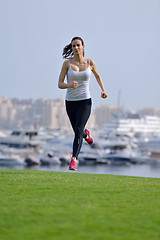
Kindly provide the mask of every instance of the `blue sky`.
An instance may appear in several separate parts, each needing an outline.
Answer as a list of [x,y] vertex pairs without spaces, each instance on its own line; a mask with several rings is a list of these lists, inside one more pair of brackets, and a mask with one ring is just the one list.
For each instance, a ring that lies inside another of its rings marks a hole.
[[101,99],[100,96],[101,91],[93,75],[91,79],[90,89],[92,95],[94,108],[102,104],[113,105],[117,104],[118,97],[118,93],[121,92],[120,105],[127,109],[135,110],[146,107],[151,107],[160,108],[160,0],[101,0],[97,1],[85,0],[78,1],[72,0],[65,1],[61,0],[0,0],[0,86],[0,96],[23,98],[65,98],[65,90],[58,89],[57,84],[60,71],[63,60],[61,55],[64,46],[69,43],[73,36],[80,36],[84,39],[85,45],[85,56],[95,61],[100,74],[103,80],[108,96],[107,100]]

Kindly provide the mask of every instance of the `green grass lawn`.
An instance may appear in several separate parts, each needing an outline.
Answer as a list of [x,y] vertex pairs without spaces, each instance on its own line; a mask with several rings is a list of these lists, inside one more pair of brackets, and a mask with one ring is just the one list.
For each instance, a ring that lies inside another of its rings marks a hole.
[[149,240],[160,239],[160,179],[135,177],[94,174],[86,174],[71,172],[67,173],[46,171],[20,170],[11,170],[5,169],[0,171],[0,240],[46,240],[51,239],[59,240],[63,239],[68,240],[86,240],[90,239],[95,240],[107,239],[138,240]]

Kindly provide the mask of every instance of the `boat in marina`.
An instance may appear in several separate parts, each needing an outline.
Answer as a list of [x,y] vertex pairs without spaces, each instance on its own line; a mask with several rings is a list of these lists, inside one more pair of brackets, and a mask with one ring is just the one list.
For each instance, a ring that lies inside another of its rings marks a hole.
[[126,135],[134,137],[139,138],[142,136],[160,136],[160,118],[156,116],[141,116],[137,114],[135,114],[129,113],[129,114],[119,117],[115,115],[114,116],[116,117],[114,121],[112,123],[108,123],[104,124],[102,128],[100,130],[100,134],[104,133],[105,132],[107,137],[107,135],[117,134]]
[[113,149],[106,155],[106,159],[112,162],[112,163],[119,162],[137,164],[147,163],[145,162],[150,158],[146,155],[143,155],[139,150],[131,147],[132,146],[128,146],[124,149],[117,149],[113,150]]
[[60,164],[60,155],[58,154],[56,154],[52,151],[47,152],[49,151],[47,151],[45,151],[40,155],[39,156],[41,164],[42,165],[55,165]]
[[44,142],[40,137],[39,139],[38,131],[36,130],[15,130],[11,132],[10,136],[6,137],[1,137],[0,140],[0,146],[5,146],[11,148],[23,149],[30,148],[36,148],[41,146]]
[[160,137],[146,137],[138,139],[137,143],[140,148],[145,150],[146,149],[150,150],[151,151],[158,151],[158,149],[160,153]]
[[[142,155],[146,155],[149,156],[149,152],[150,152],[150,156],[160,156],[160,118],[156,116],[141,116],[137,114],[131,114],[131,113],[125,116],[121,116],[117,115],[115,120],[111,123],[104,124],[102,127],[98,132],[99,141],[105,148],[109,148],[111,149],[116,147],[120,149],[125,149],[126,152],[126,147],[131,145],[136,144],[139,150],[140,152],[141,150]],[[113,155],[115,158],[119,158],[117,154],[122,154],[121,150],[119,153],[117,151],[116,155]],[[151,153],[156,153],[157,154],[153,154]],[[138,157],[141,158],[141,156]],[[112,158],[112,154],[111,157]]]
[[19,155],[15,154],[9,154],[8,152],[8,154],[4,152],[1,150],[0,153],[0,166],[9,166],[7,167],[12,166],[19,165],[23,165],[23,157],[22,159]]

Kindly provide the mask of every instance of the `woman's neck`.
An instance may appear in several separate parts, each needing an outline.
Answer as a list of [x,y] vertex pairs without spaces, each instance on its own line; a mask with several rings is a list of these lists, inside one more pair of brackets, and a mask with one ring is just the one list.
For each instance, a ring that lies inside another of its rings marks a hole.
[[83,55],[77,55],[79,54],[75,55],[74,55],[73,59],[75,59],[73,60],[80,63],[83,62],[85,58],[84,59]]

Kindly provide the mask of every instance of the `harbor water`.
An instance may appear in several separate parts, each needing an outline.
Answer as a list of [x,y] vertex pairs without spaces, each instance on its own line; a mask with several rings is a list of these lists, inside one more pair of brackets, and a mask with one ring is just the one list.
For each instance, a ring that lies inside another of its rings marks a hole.
[[[111,165],[94,165],[78,166],[78,170],[76,172],[67,170],[69,169],[67,165],[63,166],[59,165],[51,166],[34,166],[30,167],[22,166],[14,166],[11,168],[10,166],[10,169],[32,170],[51,171],[70,172],[75,174],[79,173],[98,174],[108,174],[117,175],[132,176],[143,177],[160,178],[160,165],[155,164],[151,165],[145,164],[140,165],[134,164],[136,165],[130,164],[113,164]],[[5,167],[0,167],[2,169],[7,169],[6,165]]]

